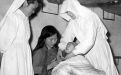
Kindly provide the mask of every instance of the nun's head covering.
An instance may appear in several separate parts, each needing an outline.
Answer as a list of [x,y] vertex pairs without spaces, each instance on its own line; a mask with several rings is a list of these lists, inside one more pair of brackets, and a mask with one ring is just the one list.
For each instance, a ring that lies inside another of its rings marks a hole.
[[68,0],[65,0],[62,5],[61,7],[60,14],[61,17],[67,20],[70,20],[72,18],[68,16],[66,12],[70,11],[77,17],[75,18],[82,17],[88,17],[90,13],[91,15],[92,11],[88,8],[80,4],[78,0],[70,0],[72,1]]
[[[20,8],[20,6],[24,3],[25,0],[2,0],[2,1],[0,1],[1,4],[2,4],[1,6],[3,5],[3,8],[5,8],[5,11],[3,11],[3,14],[1,13],[2,15],[4,14],[3,18],[0,20],[0,30],[3,25],[3,22],[5,22],[6,18],[9,14],[11,14],[16,11],[18,8]],[[3,4],[2,4],[3,3]],[[5,7],[4,7],[5,6]],[[2,11],[1,12],[2,12]]]
[[[11,18],[11,14],[14,20],[16,16],[12,15],[13,13],[14,15],[14,11],[15,13],[17,9],[19,9],[24,2],[26,0],[12,0],[14,1],[10,0],[12,1],[8,8],[8,10],[6,11],[4,16],[0,22],[0,50],[3,54],[12,43],[14,38],[15,38],[17,30],[16,27],[19,27],[17,25],[19,24],[16,24],[16,26],[12,25],[13,24],[15,23],[12,23],[10,19],[11,19],[10,16]],[[9,27],[12,26],[14,27]]]

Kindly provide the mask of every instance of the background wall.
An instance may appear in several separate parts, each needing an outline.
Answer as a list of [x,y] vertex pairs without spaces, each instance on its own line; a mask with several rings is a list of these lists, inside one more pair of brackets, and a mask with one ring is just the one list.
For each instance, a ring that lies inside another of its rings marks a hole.
[[[64,29],[65,30],[67,23],[61,18],[57,15],[50,14],[44,13],[43,13],[40,11],[37,17],[36,17],[31,21],[33,34],[33,40],[31,45],[33,49],[34,48],[37,42],[39,36],[41,32],[41,29],[46,25],[52,25],[56,27],[60,32],[61,33],[63,33]],[[121,48],[121,17],[116,15],[115,16],[115,21],[108,20],[104,20],[103,17],[103,10],[98,7],[94,7],[96,8],[91,8],[92,10],[98,14],[98,15],[103,21],[110,33],[110,38],[109,36],[110,42],[110,44],[112,48],[112,50],[115,56],[121,56],[121,50],[120,52]],[[46,3],[46,7],[43,9],[49,12],[55,12],[56,14],[57,10],[57,5],[45,2]],[[121,60],[118,61],[119,65],[117,66],[120,72],[121,72]]]

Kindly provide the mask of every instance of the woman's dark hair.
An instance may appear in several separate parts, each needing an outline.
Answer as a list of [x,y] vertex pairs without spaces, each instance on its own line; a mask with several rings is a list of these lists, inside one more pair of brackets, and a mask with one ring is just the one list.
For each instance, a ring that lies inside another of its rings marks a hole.
[[36,2],[39,4],[38,0],[27,0],[28,6],[30,4],[34,4]]
[[38,42],[34,50],[35,51],[41,48],[45,45],[45,39],[54,35],[55,34],[57,34],[57,43],[53,46],[56,48],[58,48],[58,44],[60,41],[61,36],[57,29],[53,26],[52,25],[48,25],[46,26],[42,29],[40,37],[38,38]]

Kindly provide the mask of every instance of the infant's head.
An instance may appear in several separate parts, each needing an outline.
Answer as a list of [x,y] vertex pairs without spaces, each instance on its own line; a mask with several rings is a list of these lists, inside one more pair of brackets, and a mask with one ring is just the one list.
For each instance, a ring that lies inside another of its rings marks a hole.
[[65,50],[66,53],[71,53],[74,49],[77,44],[74,42],[68,42]]

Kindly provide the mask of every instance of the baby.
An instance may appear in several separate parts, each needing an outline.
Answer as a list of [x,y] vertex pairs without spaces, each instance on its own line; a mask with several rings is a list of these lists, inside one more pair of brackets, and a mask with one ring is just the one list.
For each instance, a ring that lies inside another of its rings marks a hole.
[[[101,70],[99,70],[93,67],[89,61],[82,55],[77,55],[75,56],[70,58],[65,60],[65,61],[60,62],[53,70],[52,73],[52,75],[105,75],[105,72]],[[66,47],[65,52],[68,54],[72,52],[77,44],[78,43],[73,42],[69,42]]]
[[78,44],[75,42],[68,42],[66,46],[65,52],[68,54],[72,52],[75,48],[75,46]]
[[[76,43],[74,42],[69,42],[67,45],[65,51],[64,49],[65,53],[64,56],[72,52],[76,45]],[[64,58],[59,58],[61,59],[57,60],[56,59],[52,61],[53,62],[49,65],[48,65],[47,69],[49,70],[49,69],[53,68],[61,62],[65,60]]]

